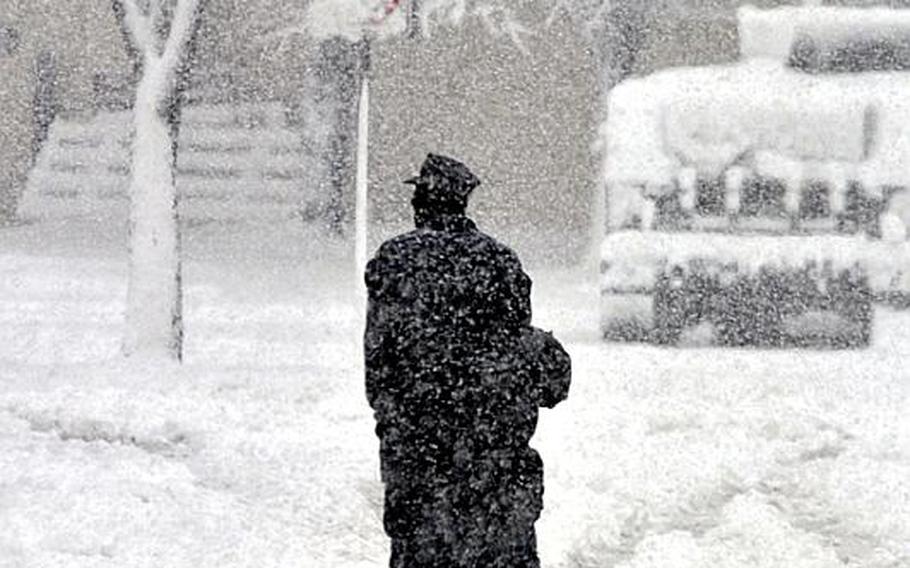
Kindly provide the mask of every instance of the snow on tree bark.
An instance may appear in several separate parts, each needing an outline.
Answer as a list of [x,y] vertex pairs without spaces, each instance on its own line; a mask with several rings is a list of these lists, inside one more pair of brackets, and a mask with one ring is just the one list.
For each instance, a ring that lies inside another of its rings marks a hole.
[[178,360],[182,359],[182,302],[180,246],[175,175],[179,108],[184,69],[198,26],[203,0],[176,0],[169,26],[165,25],[167,7],[162,0],[153,0],[144,13],[135,0],[115,0],[115,10],[120,10],[121,20],[142,57],[142,75],[137,88],[134,106],[134,134],[132,152],[130,185],[129,248],[130,260],[126,315],[126,330],[122,351],[128,356],[164,357]]
[[126,354],[159,351],[180,359],[182,343],[179,235],[174,165],[170,127],[167,117],[159,110],[165,98],[164,69],[156,62],[147,62],[137,93],[134,114],[135,137],[133,142],[130,189],[130,262],[127,304],[127,333],[124,346]]
[[[366,34],[381,38],[405,33],[411,35],[429,34],[438,25],[462,25],[472,16],[494,35],[503,36],[521,47],[524,36],[533,35],[535,30],[519,18],[515,0],[387,0],[310,0],[297,14],[275,9],[265,2],[255,17],[258,22],[263,22],[265,28],[274,30],[268,37],[280,39],[299,34],[322,39],[333,37],[344,37],[357,42]],[[549,0],[541,3],[547,10],[546,21],[538,24],[547,25],[560,14],[568,15],[579,27],[579,31],[592,32],[604,21],[613,5],[612,0]]]

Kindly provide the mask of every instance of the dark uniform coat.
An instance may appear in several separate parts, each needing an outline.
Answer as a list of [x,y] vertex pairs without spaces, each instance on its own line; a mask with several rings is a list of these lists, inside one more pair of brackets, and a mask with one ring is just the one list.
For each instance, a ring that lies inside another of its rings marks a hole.
[[514,252],[476,229],[473,221],[462,215],[442,215],[426,220],[420,228],[384,243],[366,269],[369,301],[365,343],[367,397],[375,413],[380,444],[382,477],[386,490],[384,525],[392,540],[392,567],[466,567],[513,568],[538,566],[533,527],[542,507],[542,464],[538,454],[527,445],[535,430],[539,406],[551,407],[568,396],[571,360],[553,336],[530,326],[530,281]]

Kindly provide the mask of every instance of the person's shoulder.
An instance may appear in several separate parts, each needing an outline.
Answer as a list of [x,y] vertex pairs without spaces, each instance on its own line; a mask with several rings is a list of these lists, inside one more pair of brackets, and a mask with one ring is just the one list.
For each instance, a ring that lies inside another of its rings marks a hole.
[[516,252],[509,246],[503,243],[491,235],[478,229],[477,231],[473,233],[474,237],[480,245],[489,252],[494,254],[498,257],[505,258],[519,262],[519,258]]
[[384,241],[377,250],[376,257],[387,255],[390,253],[410,246],[414,243],[419,240],[419,230],[415,229],[392,237]]
[[431,232],[421,229],[414,229],[388,239],[381,244],[374,255],[369,264],[373,266],[382,265],[395,265],[413,256],[415,252],[426,246],[432,238]]
[[415,229],[385,240],[378,248],[366,266],[366,280],[369,287],[377,286],[379,281],[388,279],[400,273],[408,263],[408,259],[415,247]]
[[531,325],[521,326],[517,335],[522,343],[528,347],[537,350],[551,349],[556,348],[563,351],[561,343],[555,337],[552,331],[548,331]]
[[491,235],[479,229],[462,232],[455,232],[435,231],[423,228],[417,228],[390,238],[381,244],[373,258],[379,262],[395,259],[399,259],[420,248],[439,246],[442,242],[454,241],[469,242],[471,248],[478,252],[482,252],[485,256],[492,256],[520,263],[517,253],[509,246],[503,243]]

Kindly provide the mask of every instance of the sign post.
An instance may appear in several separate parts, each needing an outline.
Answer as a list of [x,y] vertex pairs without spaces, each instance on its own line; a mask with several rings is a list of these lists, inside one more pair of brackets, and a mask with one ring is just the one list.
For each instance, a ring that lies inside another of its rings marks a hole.
[[359,299],[365,299],[366,295],[363,273],[367,260],[368,234],[368,160],[369,138],[369,74],[370,40],[365,37],[362,41],[361,66],[361,89],[358,108],[357,144],[356,163],[355,222],[355,267],[356,287]]

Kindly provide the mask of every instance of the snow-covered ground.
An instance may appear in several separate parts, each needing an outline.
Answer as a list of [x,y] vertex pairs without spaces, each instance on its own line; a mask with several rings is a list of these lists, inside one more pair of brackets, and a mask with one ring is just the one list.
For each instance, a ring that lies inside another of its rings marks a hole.
[[[380,567],[387,562],[387,542],[381,530],[377,446],[363,392],[359,344],[362,320],[348,247],[290,225],[262,227],[203,225],[191,229],[186,242],[186,363],[178,368],[127,363],[118,356],[127,275],[122,230],[72,224],[0,228],[0,567]],[[555,331],[574,358],[574,380],[569,401],[542,415],[535,443],[546,461],[545,510],[537,528],[544,567],[665,568],[669,567],[910,568],[910,423],[910,313],[878,311],[874,346],[865,351],[829,352],[681,349],[599,342],[595,275],[534,268],[536,324]]]

